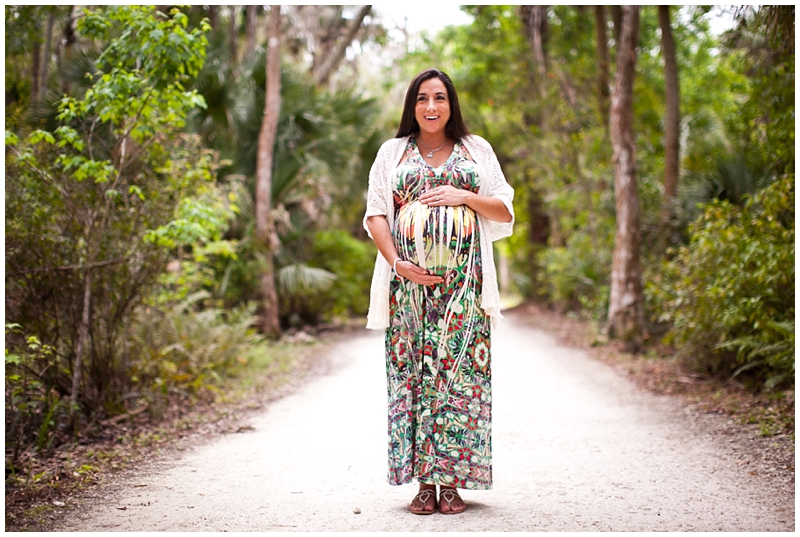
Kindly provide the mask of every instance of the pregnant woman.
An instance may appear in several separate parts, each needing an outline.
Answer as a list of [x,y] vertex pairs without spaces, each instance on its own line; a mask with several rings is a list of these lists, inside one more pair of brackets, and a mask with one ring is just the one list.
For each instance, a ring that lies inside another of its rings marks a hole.
[[466,130],[453,83],[446,74],[433,68],[418,74],[409,87],[397,136],[383,144],[371,169],[365,225],[379,250],[372,284],[367,328],[386,330],[385,347],[388,384],[389,484],[396,485],[419,481],[419,490],[409,507],[413,514],[458,514],[466,509],[457,489],[490,489],[492,484],[491,431],[491,319],[500,316],[499,295],[491,241],[510,235],[513,222],[513,189],[507,184],[490,144]]

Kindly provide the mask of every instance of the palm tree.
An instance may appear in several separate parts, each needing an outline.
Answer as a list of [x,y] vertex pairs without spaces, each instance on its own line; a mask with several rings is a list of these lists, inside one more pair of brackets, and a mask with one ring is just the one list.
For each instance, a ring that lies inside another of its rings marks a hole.
[[[308,71],[283,64],[281,72],[281,107],[274,150],[271,189],[274,223],[281,242],[275,252],[275,272],[303,270],[308,259],[307,244],[313,232],[323,226],[341,226],[355,233],[359,230],[363,201],[361,194],[366,190],[369,167],[383,138],[372,125],[377,112],[376,102],[362,97],[354,88],[325,89],[315,86]],[[245,58],[234,72],[228,59],[228,41],[222,29],[211,36],[205,67],[194,85],[206,100],[207,108],[196,110],[189,127],[199,133],[210,147],[218,150],[225,165],[219,172],[221,181],[234,181],[238,190],[240,212],[229,233],[229,237],[240,240],[239,259],[219,267],[221,285],[230,300],[241,301],[257,297],[258,282],[253,278],[260,264],[254,245],[253,206],[255,187],[257,141],[264,109],[266,72],[265,51],[258,46],[252,58]],[[312,271],[306,271],[299,281],[324,283],[327,279]],[[278,294],[290,292],[290,286],[278,287]]]

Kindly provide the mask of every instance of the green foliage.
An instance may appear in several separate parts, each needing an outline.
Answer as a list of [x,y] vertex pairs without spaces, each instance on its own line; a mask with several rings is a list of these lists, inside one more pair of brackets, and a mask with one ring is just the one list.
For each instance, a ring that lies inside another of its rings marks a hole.
[[[374,100],[366,98],[351,86],[328,91],[315,87],[308,74],[284,64],[281,76],[281,106],[272,177],[272,211],[275,228],[275,264],[278,273],[285,268],[284,275],[314,274],[306,268],[327,268],[311,260],[314,235],[319,229],[340,228],[355,232],[360,228],[363,211],[363,194],[368,181],[368,171],[382,138],[373,127],[377,106]],[[209,64],[199,76],[196,86],[210,105],[204,109],[196,109],[191,116],[190,127],[198,132],[209,146],[218,149],[227,163],[218,173],[236,193],[238,213],[231,221],[227,237],[237,241],[236,259],[212,261],[214,274],[209,277],[221,283],[217,290],[229,305],[257,299],[260,292],[260,276],[263,265],[254,235],[254,197],[257,141],[264,107],[265,64],[263,52],[257,53],[252,60],[241,64],[237,75],[226,60],[227,43],[214,41],[209,51]],[[284,322],[289,323],[290,312],[300,308],[306,313],[293,316],[295,325],[301,321],[315,323],[330,315],[330,303],[318,312],[311,311],[311,299],[302,298],[307,294],[316,298],[316,292],[278,286]]]
[[[509,183],[515,188],[516,233],[506,241],[510,246],[512,265],[516,274],[512,277],[519,291],[529,297],[543,298],[561,308],[580,309],[584,303],[595,316],[601,316],[609,277],[614,225],[613,173],[609,137],[597,111],[597,61],[595,48],[593,11],[569,6],[554,6],[548,10],[547,61],[545,80],[537,80],[537,68],[517,6],[477,6],[466,8],[476,18],[472,25],[446,29],[427,49],[412,56],[414,70],[434,62],[452,75],[469,128],[492,142]],[[653,80],[642,82],[643,89],[637,94],[637,132],[660,141],[661,133],[660,117],[652,111],[663,107],[659,90],[660,65],[657,73],[649,66]],[[658,207],[660,174],[646,172],[640,192],[645,207]],[[642,38],[643,53],[652,54],[657,50],[657,36],[648,34]],[[648,28],[658,27],[654,11],[646,16]],[[532,243],[534,232],[544,234],[545,244]],[[639,160],[645,162],[651,157],[647,150]],[[654,143],[646,147],[655,151],[661,147]]]
[[280,312],[282,320],[286,325],[316,324],[323,320],[331,320],[337,317],[365,316],[368,308],[369,290],[376,253],[373,243],[356,239],[343,230],[317,231],[309,248],[311,254],[306,265],[289,265],[278,270],[279,282]]
[[[795,125],[795,62],[793,49],[794,35],[794,8],[790,6],[762,6],[756,10],[744,10],[739,19],[739,26],[725,34],[723,40],[730,61],[736,70],[746,74],[748,78],[733,88],[742,96],[742,103],[735,117],[730,118],[729,127],[736,137],[750,167],[773,177],[788,173],[794,173]],[[792,46],[782,46],[783,40]]]
[[[596,318],[602,318],[607,311],[610,273],[609,269],[611,261],[610,256],[611,251],[608,247],[598,248],[597,242],[589,234],[577,233],[570,236],[567,247],[554,247],[542,250],[538,257],[542,267],[541,280],[540,285],[546,289],[547,295],[556,307],[563,310],[583,310]],[[614,236],[608,234],[602,241],[607,244]]]
[[46,374],[49,368],[56,367],[57,357],[52,346],[42,343],[36,335],[24,336],[22,327],[17,322],[5,325],[6,342],[5,353],[5,424],[7,448],[11,449],[15,458],[19,449],[32,440],[40,451],[48,449],[53,445],[57,424],[66,417],[68,406],[50,381],[54,377]]
[[[85,13],[78,23],[79,39],[109,39],[103,53],[87,75],[92,85],[82,96],[65,95],[58,102],[57,125],[52,128],[22,125],[7,135],[6,264],[7,316],[54,348],[52,367],[30,369],[29,373],[60,398],[70,395],[86,292],[89,297],[89,339],[86,343],[79,393],[80,410],[87,416],[99,412],[126,389],[123,363],[117,351],[134,307],[150,292],[164,268],[169,248],[177,255],[232,255],[232,248],[220,243],[232,206],[221,204],[213,181],[217,155],[198,146],[198,138],[180,133],[189,110],[205,105],[197,92],[184,87],[204,64],[207,25],[189,30],[181,10],[173,9],[169,17],[155,14],[152,7],[120,6]],[[46,429],[60,411],[50,403],[42,412]],[[10,346],[20,348],[20,337],[12,334]]]
[[212,29],[206,19],[202,20],[199,28],[188,30],[188,17],[178,7],[173,7],[168,15],[159,11],[153,12],[151,6],[124,6],[105,12],[85,10],[82,18],[78,19],[78,31],[89,39],[106,41],[115,27],[122,27],[122,33],[113,40],[97,61],[102,66],[145,72],[159,84],[167,84],[171,81],[189,80],[197,75],[204,64],[207,42],[206,33]]
[[327,298],[333,300],[330,309],[322,313],[326,316],[365,316],[367,312],[369,293],[376,253],[374,242],[355,239],[346,232],[341,230],[318,231],[314,237],[313,254],[309,262],[336,275],[336,279],[327,294]]
[[742,337],[720,344],[718,348],[724,350],[737,350],[737,362],[744,364],[735,371],[734,376],[746,371],[759,367],[768,369],[773,372],[764,383],[764,388],[770,390],[787,381],[793,381],[795,370],[795,322],[793,320],[782,322],[768,322],[760,333]]
[[690,227],[690,243],[676,250],[674,259],[664,264],[661,273],[647,288],[658,319],[671,324],[668,341],[680,345],[696,366],[707,370],[731,374],[746,372],[769,389],[782,381],[793,381],[794,364],[793,337],[788,335],[794,324],[794,262],[794,177],[789,175],[755,194],[741,208],[718,199],[707,204],[702,215]]
[[743,205],[748,197],[764,186],[767,181],[757,179],[747,167],[743,158],[740,156],[736,158],[722,159],[717,164],[717,173],[710,177],[712,191],[711,196],[716,199],[725,200],[737,205]]
[[197,395],[214,390],[225,375],[245,365],[254,353],[268,353],[265,339],[254,330],[257,323],[254,304],[224,310],[209,304],[210,294],[201,290],[169,308],[139,307],[133,316],[130,342],[125,343],[124,352],[128,354],[131,388],[150,401],[152,412],[163,410],[164,396],[171,391],[184,391]]
[[[660,331],[673,325],[672,341],[683,345],[702,367],[731,373],[744,366],[759,364],[741,372],[772,385],[791,371],[774,345],[787,344],[777,329],[790,317],[788,301],[775,305],[776,297],[794,296],[787,286],[793,241],[781,235],[760,202],[746,201],[782,173],[794,171],[794,61],[787,47],[775,47],[777,37],[786,43],[793,40],[792,25],[772,7],[748,11],[738,28],[721,41],[709,31],[708,7],[682,7],[672,15],[681,98],[681,172],[678,207],[669,223],[662,217],[664,156],[664,63],[657,9],[644,5],[637,54],[634,111],[644,274],[650,281],[647,304]],[[447,28],[407,58],[408,77],[434,64],[452,76],[469,128],[490,140],[514,189],[517,220],[514,236],[508,239],[517,288],[529,297],[543,298],[560,308],[583,310],[599,321],[605,315],[614,233],[614,175],[609,137],[597,111],[597,58],[593,10],[570,6],[547,7],[546,77],[541,81],[518,7],[497,5],[465,7],[475,20],[471,25]],[[609,20],[610,77],[613,84],[615,48]],[[675,259],[668,272],[661,266],[667,246]],[[542,215],[546,216],[546,244],[538,243]],[[775,20],[783,34],[776,37]]]

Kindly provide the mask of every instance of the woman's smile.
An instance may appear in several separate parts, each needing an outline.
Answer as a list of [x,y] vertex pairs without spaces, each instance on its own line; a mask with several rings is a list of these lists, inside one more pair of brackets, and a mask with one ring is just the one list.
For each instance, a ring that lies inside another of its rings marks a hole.
[[445,85],[442,81],[437,78],[431,78],[420,84],[419,90],[416,98],[415,115],[417,122],[420,126],[421,131],[431,134],[438,135],[442,135],[450,117],[450,102]]

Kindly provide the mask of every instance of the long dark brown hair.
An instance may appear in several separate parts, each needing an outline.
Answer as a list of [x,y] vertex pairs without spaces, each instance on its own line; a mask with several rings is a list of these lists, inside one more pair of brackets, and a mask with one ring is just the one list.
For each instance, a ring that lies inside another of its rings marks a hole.
[[399,138],[417,133],[420,127],[415,117],[415,109],[417,97],[421,83],[432,78],[437,78],[442,81],[446,89],[450,106],[450,117],[445,128],[446,136],[456,141],[469,134],[462,116],[455,88],[449,76],[438,69],[430,68],[417,75],[411,83],[406,94],[400,125],[395,138]]

